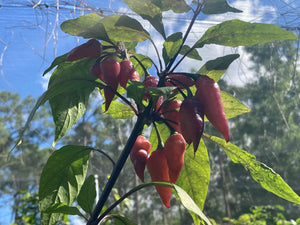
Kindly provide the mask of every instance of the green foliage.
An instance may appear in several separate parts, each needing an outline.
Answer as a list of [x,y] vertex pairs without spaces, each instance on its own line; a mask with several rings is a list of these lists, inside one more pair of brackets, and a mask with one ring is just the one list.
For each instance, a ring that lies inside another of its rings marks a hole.
[[[110,115],[116,119],[131,119],[134,115],[134,113],[131,108],[124,104],[120,102],[114,101],[113,101],[110,106],[110,107],[107,111],[107,113],[112,114]],[[102,105],[102,110],[105,111],[105,105]]]
[[222,76],[226,71],[232,62],[238,58],[239,58],[239,54],[230,54],[232,55],[228,55],[221,57],[219,57],[213,60],[208,61],[196,72],[199,74],[204,74],[215,80],[217,82]]
[[77,198],[77,201],[80,207],[86,212],[90,214],[92,214],[92,212],[96,196],[96,188],[95,179],[93,175],[90,175],[84,182],[80,191]]
[[239,218],[235,219],[224,218],[224,221],[229,222],[234,225],[249,225],[253,224],[262,225],[270,224],[283,225],[289,225],[298,224],[300,218],[297,219],[297,221],[293,220],[287,220],[282,213],[284,210],[283,206],[278,205],[274,205],[276,206],[257,206],[253,207],[250,209],[250,213],[242,214]]
[[221,95],[227,120],[228,119],[233,118],[239,115],[250,112],[250,108],[228,93],[223,91],[221,91]]
[[[208,154],[205,145],[203,141],[201,141],[197,151],[195,155],[191,145],[186,151],[185,156],[185,163],[181,173],[178,180],[176,184],[187,192],[190,197],[202,211],[204,207],[204,201],[205,201],[208,189],[210,177],[210,168]],[[199,224],[199,219],[193,213],[192,216],[196,224]],[[196,211],[191,211],[194,212]]]
[[207,0],[205,4],[204,5],[202,12],[205,14],[220,14],[224,13],[229,12],[239,13],[243,11],[240,10],[230,6],[227,2],[226,0]]
[[[74,213],[75,208],[64,207],[66,206],[71,206],[80,191],[85,179],[89,156],[91,149],[84,146],[65,146],[54,152],[49,158],[42,172],[40,181],[39,194],[39,200],[42,222],[44,224],[55,224],[60,218],[62,216],[61,211],[65,212],[69,210]],[[66,205],[59,205],[62,203]]]
[[300,198],[290,187],[282,178],[281,176],[271,169],[271,168],[260,162],[256,161],[255,157],[249,153],[230,143],[226,143],[224,140],[217,137],[211,136],[204,134],[203,136],[209,140],[215,143],[224,150],[229,157],[234,163],[238,163],[244,165],[245,169],[249,170],[252,177],[255,180],[264,188],[269,191],[287,200],[295,203],[300,204]]
[[[95,207],[93,208],[95,196],[95,181],[92,176],[86,179],[90,157],[90,152],[95,148],[79,145],[67,145],[52,153],[43,169],[40,180],[39,195],[39,201],[42,223],[51,225],[57,223],[63,214],[78,215],[88,220],[88,225],[97,224],[108,218],[112,220],[117,224],[133,224],[130,220],[122,216],[109,213],[125,199],[137,191],[147,186],[158,184],[173,188],[182,205],[190,212],[195,224],[203,223],[212,224],[202,212],[207,194],[210,180],[211,169],[206,145],[202,139],[197,152],[192,150],[191,146],[187,146],[184,166],[176,186],[167,182],[146,183],[131,189],[106,208],[107,200],[138,136],[142,134],[146,128],[153,128],[150,136],[151,152],[166,141],[174,131],[167,126],[166,119],[160,115],[160,108],[155,105],[159,100],[168,101],[175,99],[182,99],[195,94],[197,87],[193,85],[178,91],[175,87],[166,87],[165,80],[167,75],[173,72],[181,61],[188,57],[198,60],[203,60],[196,49],[208,44],[215,44],[232,47],[253,45],[258,43],[289,39],[295,39],[295,35],[274,25],[244,22],[239,20],[230,20],[209,28],[204,34],[192,47],[185,45],[185,41],[196,19],[201,11],[206,14],[215,14],[241,11],[232,7],[224,0],[218,0],[198,1],[193,12],[193,18],[186,33],[177,32],[166,37],[162,16],[162,12],[170,10],[176,13],[189,12],[192,8],[182,0],[173,1],[167,0],[125,0],[124,2],[136,13],[149,22],[162,36],[165,40],[161,51],[165,67],[162,64],[158,48],[140,22],[128,16],[120,15],[108,15],[103,18],[96,14],[90,14],[66,21],[61,25],[61,29],[68,34],[85,38],[93,38],[98,39],[103,47],[103,54],[97,59],[84,58],[71,62],[66,62],[66,54],[56,58],[45,73],[54,69],[47,90],[36,103],[25,125],[25,129],[21,133],[21,138],[38,108],[49,100],[55,125],[55,136],[53,145],[64,136],[85,115],[90,100],[90,96],[97,87],[103,96],[104,88],[113,89],[102,81],[89,72],[89,68],[97,62],[108,56],[113,57],[120,61],[130,57],[137,70],[143,78],[149,75],[148,70],[154,65],[159,79],[158,86],[146,86],[141,82],[134,81],[127,84],[127,90],[120,87],[113,90],[116,95],[109,108],[105,113],[110,115],[115,119],[132,119],[135,115],[137,119],[121,154],[107,182]],[[269,167],[259,161],[251,154],[233,144],[215,136],[207,134],[202,134],[206,140],[222,148],[233,163],[240,164],[249,171],[254,180],[267,190],[289,201],[300,204],[300,198],[281,177]],[[183,75],[188,77],[195,81],[201,75],[206,75],[218,81],[234,60],[238,58],[240,54],[231,54],[206,62],[203,67],[193,74],[183,71]],[[249,112],[249,107],[225,91],[221,91],[221,96],[227,119],[236,117]],[[141,54],[136,54],[136,46],[146,40],[150,40],[157,54],[158,67],[155,60]],[[77,207],[71,205],[76,199],[78,204],[90,217],[86,218]],[[109,141],[105,140],[109,145],[114,145],[118,135],[114,134]],[[110,129],[109,125],[103,127],[105,134]],[[109,160],[113,161],[106,152],[101,150]],[[145,99],[145,90],[150,95],[149,99]],[[96,123],[101,123],[102,118],[97,118]]]
[[[49,81],[48,89],[56,95],[49,99],[51,107],[56,130],[55,128],[55,137],[53,145],[66,134],[69,129],[81,118],[85,111],[89,98],[89,96],[96,86],[95,82],[95,77],[91,74],[90,74],[86,68],[88,68],[95,62],[86,58],[82,60],[71,63],[67,62],[59,65],[53,73]],[[59,94],[56,87],[59,87],[63,93]],[[53,88],[55,90],[50,90]]]
[[164,46],[163,51],[163,56],[166,66],[170,61],[175,55],[179,50],[181,45],[182,45],[183,40],[182,39],[182,32],[178,32],[171,35],[167,38],[163,45]]
[[263,42],[270,42],[278,40],[296,39],[295,35],[292,33],[282,29],[275,25],[270,24],[252,23],[245,22],[240,20],[234,19],[235,20],[226,21],[219,24],[208,29],[201,38],[197,42],[194,46],[196,48],[200,48],[207,44],[214,44],[234,47],[241,46],[247,46],[252,45]]

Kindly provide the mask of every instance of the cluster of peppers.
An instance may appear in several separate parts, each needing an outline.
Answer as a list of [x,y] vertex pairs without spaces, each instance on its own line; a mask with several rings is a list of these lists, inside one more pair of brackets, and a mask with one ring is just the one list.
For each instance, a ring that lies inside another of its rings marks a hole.
[[[151,144],[144,136],[139,136],[136,141],[131,151],[130,156],[132,162],[136,173],[141,180],[144,181],[144,171],[146,166],[152,181],[168,181],[175,184],[184,165],[184,156],[186,148],[186,143],[189,144],[193,143],[194,150],[196,153],[204,128],[204,115],[223,136],[228,143],[230,137],[229,130],[221,98],[220,89],[217,83],[212,79],[207,76],[201,76],[195,81],[185,75],[175,74],[169,74],[164,85],[168,86],[172,86],[176,85],[179,89],[195,85],[197,89],[195,96],[187,97],[182,101],[179,100],[163,101],[162,97],[158,98],[156,105],[156,113],[163,118],[164,122],[170,127],[173,132],[165,142],[163,148],[161,146],[150,154]],[[155,185],[156,189],[164,205],[168,208],[170,207],[171,189],[172,188],[160,185]],[[144,81],[145,87],[156,87],[159,81],[155,76],[147,76]],[[150,98],[149,94],[145,91],[145,99]],[[178,81],[177,86],[174,81]]]
[[[150,154],[151,144],[144,136],[138,136],[130,153],[130,158],[134,166],[135,172],[140,179],[144,182],[144,171],[146,166],[152,181],[167,181],[175,184],[184,165],[184,156],[186,148],[186,142],[189,146],[192,142],[195,153],[200,142],[204,128],[204,115],[208,119],[213,126],[221,133],[228,143],[230,137],[229,130],[221,98],[220,89],[217,83],[212,79],[205,75],[200,76],[196,81],[184,74],[167,74],[164,80],[164,86],[175,86],[177,91],[195,85],[197,89],[194,96],[185,97],[184,101],[176,100],[163,100],[163,95],[157,99],[154,113],[159,120],[163,120],[172,132],[163,145],[159,145],[157,149]],[[96,62],[90,69],[91,73],[108,85],[109,88],[104,88],[105,104],[105,111],[107,111],[114,97],[119,84],[125,89],[129,80],[140,81],[140,77],[130,60],[126,59],[119,63],[115,58],[107,56]],[[67,56],[67,61],[74,61],[86,57],[98,59],[102,53],[102,44],[95,39],[91,39],[85,43],[71,50]],[[157,191],[165,206],[169,208],[170,206],[171,188],[160,185],[155,185]],[[159,79],[150,75],[145,77],[143,83],[146,88],[157,87],[159,83]],[[146,90],[144,96],[145,102],[152,97]]]
[[[107,56],[101,61],[96,63],[90,68],[90,72],[102,81],[108,85],[112,89],[104,88],[105,104],[105,111],[107,111],[115,95],[115,91],[117,90],[119,83],[125,90],[127,84],[129,80],[140,81],[140,76],[134,68],[133,64],[130,60],[126,59],[119,63],[114,57]],[[67,56],[67,61],[74,61],[86,57],[98,59],[102,53],[102,46],[100,42],[95,39],[91,39],[83,44],[76,47],[69,52]]]

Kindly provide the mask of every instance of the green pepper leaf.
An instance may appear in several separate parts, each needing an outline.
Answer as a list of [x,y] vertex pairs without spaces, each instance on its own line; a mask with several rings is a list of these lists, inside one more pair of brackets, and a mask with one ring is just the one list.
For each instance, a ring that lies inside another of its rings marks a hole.
[[217,82],[226,71],[232,62],[238,58],[239,58],[240,55],[238,54],[232,54],[220,57],[219,57],[213,60],[208,61],[201,67],[202,68],[195,73],[206,75],[213,79]]
[[182,32],[178,32],[169,36],[165,41],[163,45],[163,58],[165,62],[165,65],[167,65],[172,58],[178,51],[182,43]]
[[291,32],[285,30],[276,25],[272,24],[252,23],[246,22],[236,19],[232,20],[229,20],[212,27],[207,30],[200,40],[198,40],[194,46],[196,48],[200,48],[207,44],[215,44],[234,47],[241,46],[246,46],[253,45],[259,43],[266,42],[270,42],[278,40],[296,39],[296,35]]
[[187,5],[184,0],[151,0],[152,2],[153,3],[161,9],[162,11],[166,11],[171,10],[176,13],[182,13],[187,12],[191,9],[190,6]]
[[202,59],[197,50],[193,48],[192,50],[188,45],[184,45],[183,47],[182,45],[182,48],[180,52],[181,56],[182,55],[188,54],[186,56],[192,59],[195,59],[201,61]]
[[241,10],[234,8],[229,5],[226,0],[208,0],[206,1],[205,2],[202,11],[203,13],[208,15],[211,14],[220,14],[224,13],[229,12],[239,13],[242,12]]
[[93,13],[85,15],[84,15],[77,18],[68,20],[62,23],[60,27],[64,32],[74,36],[80,36],[84,38],[93,38],[106,41],[111,42],[103,25],[101,22],[102,21],[102,17],[97,14]]
[[[106,113],[111,114],[112,117],[116,119],[129,119],[133,117],[135,115],[133,111],[129,106],[117,101],[112,101],[110,106]],[[103,104],[102,106],[103,112],[105,109],[105,104]]]
[[134,41],[141,42],[151,38],[149,34],[138,21],[128,16],[122,15],[110,15],[105,17],[101,20],[101,21],[110,39],[111,40],[116,43],[117,42],[121,41],[126,42],[130,42]]
[[49,67],[44,71],[43,76],[57,66],[66,61],[67,55],[69,53],[67,53],[61,56],[56,57]]
[[129,81],[127,85],[127,97],[134,99],[134,100],[138,105],[142,105],[142,103],[145,91],[145,87],[143,83],[135,81]]
[[86,212],[92,215],[93,208],[96,197],[96,188],[95,179],[94,175],[90,175],[84,182],[81,188],[77,198],[78,205]]
[[[190,145],[186,150],[184,160],[185,161],[184,166],[181,171],[180,175],[176,184],[186,191],[188,195],[192,198],[197,207],[202,210],[204,206],[204,204],[207,194],[210,177],[210,167],[208,155],[206,147],[202,139],[196,152],[194,155],[193,146],[194,145]],[[195,210],[189,209],[194,220],[194,224],[200,224],[198,213],[195,214]]]
[[[87,172],[89,156],[91,151],[91,148],[84,146],[75,146],[69,145],[61,148],[53,153],[49,158],[46,164],[43,169],[40,179],[39,194],[39,206],[41,213],[42,224],[54,224],[61,218],[62,214],[60,213],[52,212],[48,213],[47,211],[52,205],[57,204],[63,203],[67,205],[67,206],[71,206],[76,198],[83,183]],[[75,210],[68,208],[68,209],[64,208],[64,210]]]
[[136,0],[124,0],[124,2],[128,5],[131,10],[140,15],[143,19],[148,20],[157,31],[162,35],[165,40],[166,38],[164,27],[162,21],[162,11],[157,5],[153,4],[151,0],[142,0],[144,1]]
[[86,59],[79,60],[72,62],[66,62],[58,66],[55,70],[50,78],[48,86],[48,96],[52,94],[54,96],[49,98],[49,100],[55,125],[55,138],[53,142],[53,145],[64,136],[71,127],[81,118],[84,113],[86,109],[86,105],[88,104],[89,96],[98,84],[95,81],[97,78],[89,72],[89,67],[95,63],[95,59],[84,58]]
[[225,110],[226,118],[229,119],[245,113],[247,113],[251,111],[251,109],[241,102],[239,100],[228,93],[223,91],[221,91],[221,96],[223,104],[224,110]]
[[263,163],[256,161],[256,157],[241,149],[235,145],[229,142],[228,143],[223,139],[203,133],[203,137],[213,142],[223,149],[228,156],[234,163],[238,163],[244,165],[245,169],[249,171],[253,179],[259,183],[262,187],[268,191],[273,193],[278,196],[293,203],[300,204],[300,198],[282,178],[279,174],[278,174],[272,169]]

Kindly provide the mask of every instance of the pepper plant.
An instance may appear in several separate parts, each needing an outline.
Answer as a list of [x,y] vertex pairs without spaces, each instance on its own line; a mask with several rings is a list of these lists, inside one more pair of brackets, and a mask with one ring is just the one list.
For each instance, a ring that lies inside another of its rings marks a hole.
[[[157,46],[150,33],[145,29],[138,19],[124,15],[108,15],[104,17],[93,13],[63,22],[60,27],[65,33],[87,39],[85,43],[56,58],[44,73],[54,70],[50,78],[47,91],[39,98],[28,119],[17,143],[20,143],[22,136],[38,108],[49,100],[55,125],[55,134],[53,146],[72,128],[85,112],[91,94],[96,88],[106,102],[101,106],[104,112],[117,119],[133,119],[135,124],[106,184],[97,200],[93,175],[87,178],[87,169],[91,152],[99,153],[96,146],[83,146],[67,145],[53,152],[43,169],[40,180],[39,193],[39,207],[43,224],[51,225],[57,223],[63,215],[78,215],[85,219],[88,225],[100,224],[108,220],[122,221],[122,224],[135,224],[124,216],[112,214],[112,210],[126,198],[143,188],[155,186],[163,204],[171,210],[170,197],[173,193],[181,204],[188,210],[196,224],[211,224],[210,220],[202,213],[209,185],[210,171],[209,159],[205,142],[213,142],[222,149],[233,162],[241,164],[262,187],[280,197],[296,204],[300,204],[300,198],[277,173],[263,163],[257,161],[255,157],[230,142],[230,125],[226,120],[250,112],[249,108],[233,96],[221,90],[217,83],[232,62],[239,58],[239,54],[225,55],[206,62],[196,73],[178,70],[179,65],[188,57],[198,61],[202,60],[201,54],[204,46],[211,44],[235,47],[295,38],[294,34],[272,24],[250,23],[236,19],[225,21],[208,29],[199,40],[189,47],[186,42],[200,14],[242,13],[239,9],[230,6],[226,0],[196,0],[189,5],[183,0],[170,1],[166,0],[124,0],[130,9],[150,24],[164,40],[162,50]],[[107,200],[129,155],[137,174],[143,183],[131,190],[111,205],[106,205]],[[163,21],[163,12],[170,10],[174,13],[187,13],[192,16],[190,23],[185,32],[178,32],[167,35]],[[137,53],[136,48],[148,40],[156,53],[156,58],[151,58],[144,53]],[[205,123],[211,123],[220,134],[220,138],[205,132]],[[144,180],[144,172],[149,173],[152,180]],[[150,133],[150,137],[145,137],[146,130]]]

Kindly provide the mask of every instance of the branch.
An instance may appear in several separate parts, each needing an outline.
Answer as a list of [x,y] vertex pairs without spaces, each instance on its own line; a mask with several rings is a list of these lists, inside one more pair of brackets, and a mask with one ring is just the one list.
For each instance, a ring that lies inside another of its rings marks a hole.
[[90,219],[87,224],[88,225],[96,225],[98,220],[98,217],[103,208],[106,201],[123,167],[135,142],[138,135],[142,132],[144,124],[144,119],[146,114],[147,115],[148,111],[146,111],[142,114],[140,114],[131,134],[117,162],[107,183],[97,203]]

